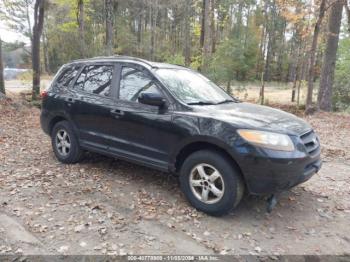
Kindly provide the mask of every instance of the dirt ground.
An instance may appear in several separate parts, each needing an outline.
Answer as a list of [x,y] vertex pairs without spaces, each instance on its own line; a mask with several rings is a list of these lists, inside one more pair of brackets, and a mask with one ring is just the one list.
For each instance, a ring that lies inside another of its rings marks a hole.
[[302,254],[350,254],[350,116],[335,114],[319,114],[307,119],[315,128],[320,135],[323,147],[322,152],[325,162],[321,172],[306,183],[282,194],[276,207],[271,214],[266,214],[266,203],[264,198],[247,196],[233,213],[221,218],[210,217],[193,209],[186,201],[178,186],[177,179],[162,173],[114,159],[88,153],[81,163],[74,165],[65,165],[58,162],[53,155],[49,138],[41,131],[39,123],[39,110],[16,101],[0,102],[0,254],[154,254],[257,254],[261,255]]

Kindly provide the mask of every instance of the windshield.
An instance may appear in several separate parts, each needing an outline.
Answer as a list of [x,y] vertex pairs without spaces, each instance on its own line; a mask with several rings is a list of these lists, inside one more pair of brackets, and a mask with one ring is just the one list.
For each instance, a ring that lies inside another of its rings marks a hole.
[[159,77],[167,87],[177,98],[185,103],[194,105],[217,104],[222,103],[228,101],[233,101],[232,97],[228,95],[225,91],[199,73],[190,70],[184,69],[157,69],[156,72]]

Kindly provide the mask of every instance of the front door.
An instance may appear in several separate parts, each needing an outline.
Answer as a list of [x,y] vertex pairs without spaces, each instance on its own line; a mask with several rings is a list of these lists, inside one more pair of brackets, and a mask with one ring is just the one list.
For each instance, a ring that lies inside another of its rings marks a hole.
[[117,154],[127,154],[129,157],[148,165],[162,169],[167,169],[171,146],[176,137],[173,133],[171,111],[171,109],[164,110],[154,106],[145,105],[138,102],[138,95],[142,92],[156,92],[164,95],[160,86],[148,71],[137,65],[129,64],[121,64],[120,69],[120,77],[118,77],[119,89],[118,98],[114,109],[115,113],[114,118],[116,121],[114,127],[114,136],[116,139],[110,146],[109,150]]

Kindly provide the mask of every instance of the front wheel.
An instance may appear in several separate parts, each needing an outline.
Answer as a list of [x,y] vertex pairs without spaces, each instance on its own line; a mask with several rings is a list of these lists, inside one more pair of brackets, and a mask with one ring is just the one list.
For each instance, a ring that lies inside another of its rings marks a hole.
[[51,140],[54,153],[58,160],[63,163],[71,164],[76,163],[81,159],[82,155],[82,150],[81,150],[77,139],[71,126],[68,121],[63,121],[56,124],[53,129],[51,135]]
[[242,198],[244,191],[244,185],[239,171],[235,168],[227,157],[221,153],[209,150],[204,150],[193,153],[186,159],[180,171],[180,178],[181,188],[190,203],[197,209],[214,216],[221,216],[227,214],[238,205]]

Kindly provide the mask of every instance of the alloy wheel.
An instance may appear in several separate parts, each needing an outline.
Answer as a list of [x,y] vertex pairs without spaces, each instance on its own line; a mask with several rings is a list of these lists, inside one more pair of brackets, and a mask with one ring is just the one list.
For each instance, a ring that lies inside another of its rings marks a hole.
[[70,152],[71,145],[71,141],[69,136],[66,130],[62,129],[61,129],[57,132],[56,137],[56,146],[58,153],[62,156],[67,157]]
[[216,203],[220,201],[224,194],[224,190],[225,190],[223,177],[217,169],[211,165],[202,163],[203,164],[196,165],[192,170],[189,179],[190,187],[193,193],[197,199],[206,204],[212,204]]

